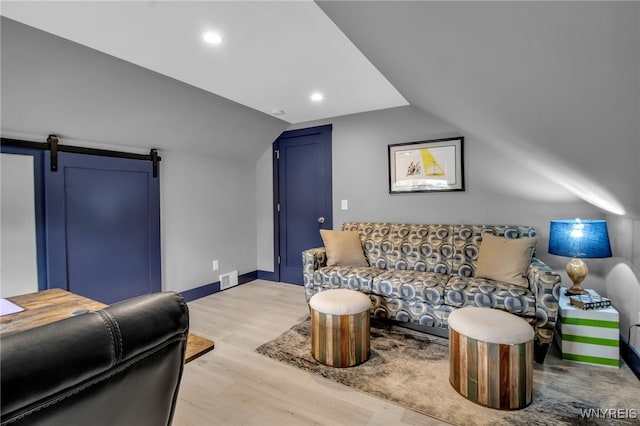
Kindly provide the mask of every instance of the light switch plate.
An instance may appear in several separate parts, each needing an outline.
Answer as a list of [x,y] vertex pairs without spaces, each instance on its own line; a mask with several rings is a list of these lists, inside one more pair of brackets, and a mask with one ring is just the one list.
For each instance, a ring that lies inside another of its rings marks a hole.
[[348,210],[348,200],[341,200],[341,209],[344,210]]

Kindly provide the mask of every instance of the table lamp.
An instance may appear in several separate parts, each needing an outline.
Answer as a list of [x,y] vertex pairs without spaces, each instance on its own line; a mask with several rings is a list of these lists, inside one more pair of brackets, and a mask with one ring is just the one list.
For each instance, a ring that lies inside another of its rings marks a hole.
[[574,284],[571,288],[566,290],[566,295],[588,294],[581,285],[588,272],[587,266],[580,258],[606,258],[612,256],[606,221],[602,220],[573,219],[571,220],[552,220],[550,226],[549,253],[561,256],[573,257],[566,267],[567,274]]

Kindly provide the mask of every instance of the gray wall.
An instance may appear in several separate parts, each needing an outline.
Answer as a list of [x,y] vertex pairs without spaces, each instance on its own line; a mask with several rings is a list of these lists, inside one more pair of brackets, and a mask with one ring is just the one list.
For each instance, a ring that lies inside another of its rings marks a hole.
[[272,150],[270,146],[262,155],[256,163],[256,212],[257,234],[256,242],[257,256],[257,270],[269,272],[274,272],[274,259],[273,252],[274,246],[273,205],[273,181],[272,177],[273,169]]
[[[640,324],[640,220],[634,220],[626,216],[606,215],[614,257],[606,260],[604,281],[592,286],[601,293],[609,297],[620,314],[621,334],[626,337],[628,333],[630,324]],[[640,327],[636,327],[631,330],[630,341],[640,355]]]
[[[626,216],[608,215],[615,259],[588,261],[591,273],[583,285],[599,289],[619,303],[622,331],[630,322],[638,323],[640,253],[640,190],[640,2],[345,2],[319,1],[321,8],[412,105],[458,126],[467,138],[469,193],[452,201],[442,195],[455,219],[466,219],[465,211],[476,221],[497,220],[514,217],[532,224],[544,233],[537,252],[553,266],[563,270],[564,258],[546,255],[546,237],[549,219],[581,217],[603,218],[605,212],[626,211]],[[392,205],[405,206],[415,204],[402,199]],[[405,214],[387,207],[387,213]]]
[[432,113],[507,155],[507,160],[531,169],[532,175],[543,173],[548,179],[550,190],[561,186],[590,203],[612,212],[625,210],[630,217],[640,218],[639,124],[640,110],[640,2],[430,2],[353,2],[320,1],[320,6],[337,25],[413,106]]
[[[367,56],[416,107],[404,107],[298,125],[294,128],[333,123],[334,223],[337,228],[346,220],[369,220],[466,223],[521,223],[535,225],[539,232],[538,254],[552,266],[561,269],[567,260],[546,254],[549,219],[577,217],[603,218],[605,214],[558,183],[562,176],[551,176],[546,159],[575,176],[592,176],[587,183],[603,186],[632,211],[638,204],[640,146],[638,142],[638,30],[637,3],[600,11],[601,5],[586,7],[578,17],[566,3],[554,14],[535,4],[523,5],[541,22],[563,24],[556,27],[564,33],[535,38],[536,45],[523,56],[520,45],[499,31],[490,31],[484,39],[463,38],[462,30],[476,35],[486,28],[485,17],[494,15],[514,35],[538,23],[508,4],[465,14],[465,25],[456,25],[458,6],[421,2],[405,3],[402,8],[382,9],[385,22],[405,26],[377,34],[379,27],[369,25],[361,9],[341,10],[351,6],[331,1],[324,9],[336,9],[333,18]],[[221,273],[236,269],[241,273],[273,264],[272,242],[270,146],[287,124],[227,100],[109,56],[2,18],[1,56],[2,136],[44,140],[48,133],[57,132],[64,142],[146,152],[151,148],[161,148],[161,190],[163,265],[163,289],[185,290],[217,280],[218,272],[211,271],[211,260],[220,259]],[[464,134],[466,191],[458,193],[388,195],[387,144],[436,138]],[[624,217],[613,228],[612,241],[622,247],[619,261],[612,267],[603,261],[590,261],[589,288],[614,276],[624,282],[625,291],[603,284],[612,298],[631,300],[638,292],[638,222]],[[581,41],[578,60],[571,60],[572,46],[564,46],[549,56],[538,56],[569,31],[577,35],[570,40]],[[447,40],[476,40],[452,46],[424,43],[429,40],[442,40],[445,33]],[[628,322],[639,315],[627,307],[621,314]],[[501,52],[488,70],[484,55]],[[339,211],[340,199],[349,199],[350,210]],[[619,264],[628,264],[631,274],[619,273]],[[400,36],[401,43],[378,38]],[[430,110],[459,128],[423,111]],[[418,15],[412,8],[430,8]],[[455,50],[469,45],[473,52]],[[433,25],[425,25],[425,18],[434,19]],[[611,19],[600,20],[603,12]]]
[[147,152],[150,148],[223,158],[254,164],[264,149],[287,127],[287,123],[221,97],[108,55],[2,17],[0,26],[1,34],[2,131],[14,134],[30,135],[35,137],[55,133],[61,138],[61,143],[106,144],[141,149]]
[[[178,291],[188,290],[220,280],[218,275],[236,270],[241,274],[256,270],[256,231],[255,210],[256,206],[255,163],[219,159],[214,156],[200,156],[166,151],[163,155],[161,175],[161,221],[163,280],[163,288]],[[219,271],[212,271],[213,259],[219,260]]]
[[[333,203],[334,227],[339,228],[343,222],[351,220],[428,223],[515,224],[534,225],[539,235],[538,255],[553,266],[562,265],[563,260],[547,254],[549,220],[553,219],[578,217],[604,218],[603,212],[579,199],[570,192],[553,184],[543,175],[522,167],[527,158],[513,158],[493,145],[457,129],[453,126],[415,107],[407,106],[291,126],[290,129],[307,127],[329,123],[333,124]],[[465,136],[464,154],[465,192],[399,194],[388,194],[388,144],[435,139],[457,135]],[[349,200],[349,211],[340,210],[341,199]]]
[[[160,148],[161,228],[163,290],[183,291],[218,281],[219,275],[236,269],[240,274],[256,270],[256,160],[286,127],[286,123],[207,92],[93,50],[3,18],[1,24],[1,91],[2,97],[1,136],[45,142],[48,133],[57,133],[64,144],[147,153],[152,148]],[[220,269],[214,272],[211,265],[214,259],[219,259]],[[3,226],[14,227],[17,223],[3,222]],[[25,287],[22,292],[34,291]]]
[[[620,312],[621,332],[626,332],[630,323],[637,323],[640,307],[640,285],[638,281],[640,242],[640,222],[625,216],[610,215],[575,196],[573,192],[558,185],[545,175],[546,169],[535,170],[523,165],[530,160],[526,156],[516,157],[493,143],[488,143],[414,107],[409,106],[294,125],[289,130],[331,123],[333,127],[333,202],[334,228],[339,229],[344,221],[375,221],[429,223],[523,224],[536,226],[540,240],[537,246],[537,256],[559,272],[566,287],[571,284],[564,269],[568,259],[548,254],[549,220],[576,217],[608,220],[612,246],[616,257],[611,259],[587,259],[590,274],[583,284],[587,288],[593,288],[612,299]],[[465,135],[465,169],[466,191],[434,194],[388,194],[387,144],[416,141],[459,135]],[[272,261],[272,211],[263,210],[257,219],[263,228],[260,236],[258,257]],[[258,163],[258,181],[271,181],[271,156],[265,154]],[[272,203],[270,186],[264,184],[262,199]],[[640,334],[635,330],[630,341],[634,347],[640,348]],[[349,211],[340,210],[341,199],[349,200]]]

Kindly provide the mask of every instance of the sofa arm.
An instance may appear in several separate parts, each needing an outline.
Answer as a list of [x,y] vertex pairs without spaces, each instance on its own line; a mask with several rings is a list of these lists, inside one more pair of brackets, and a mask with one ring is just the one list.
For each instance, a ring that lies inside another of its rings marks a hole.
[[302,252],[303,273],[305,292],[307,295],[307,301],[313,293],[312,291],[314,283],[314,272],[322,267],[326,266],[327,259],[326,255],[326,251],[324,247],[319,247],[306,250]]
[[189,323],[189,313],[187,305],[181,296],[171,291],[146,295],[115,304],[98,311],[70,317],[59,321],[3,336],[0,340],[0,373],[1,381],[0,412],[3,425],[114,425],[133,424],[142,426],[171,425],[183,370]]
[[528,269],[528,277],[531,288],[536,300],[536,343],[540,345],[547,345],[551,343],[553,339],[553,335],[558,317],[558,302],[561,283],[561,277],[542,261],[536,258],[532,258],[532,261]]

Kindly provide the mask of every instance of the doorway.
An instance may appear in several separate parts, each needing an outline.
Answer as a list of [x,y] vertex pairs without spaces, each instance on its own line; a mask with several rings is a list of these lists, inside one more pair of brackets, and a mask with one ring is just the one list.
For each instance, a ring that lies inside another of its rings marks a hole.
[[[13,293],[20,294],[52,288],[61,288],[109,304],[144,294],[161,291],[160,226],[160,205],[157,154],[149,156],[58,145],[53,162],[49,144],[2,138],[2,152],[34,158],[26,163],[34,165],[19,175],[32,174],[30,195],[34,200],[29,208],[34,210],[35,218],[30,226],[35,227],[36,259],[28,260],[37,266],[37,284],[21,285]],[[13,226],[16,222],[6,224],[3,216],[3,226]],[[34,234],[34,230],[28,230],[27,236]]]
[[276,193],[274,198],[277,221],[275,221],[276,253],[276,266],[279,271],[279,281],[303,285],[302,264],[302,251],[323,245],[319,229],[333,229],[332,206],[332,191],[331,124],[305,129],[286,131],[274,142],[275,161]]
[[130,159],[71,153],[58,153],[58,171],[50,171],[50,152],[45,152],[45,176],[48,282],[50,288],[57,287],[108,304],[145,294],[161,291],[159,178],[153,177],[152,162]]

